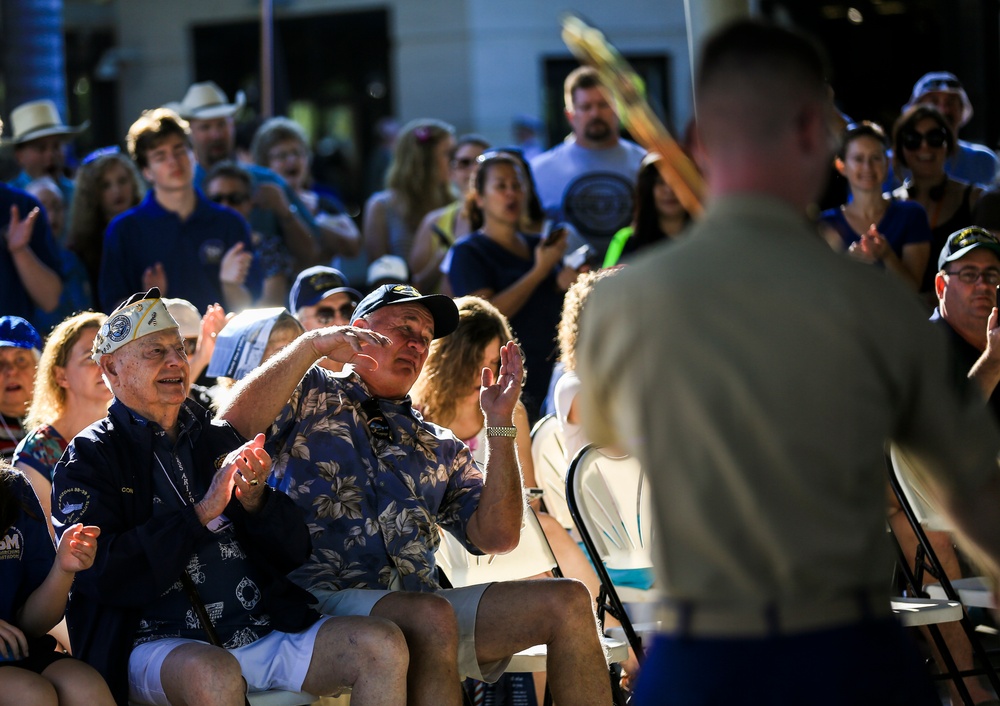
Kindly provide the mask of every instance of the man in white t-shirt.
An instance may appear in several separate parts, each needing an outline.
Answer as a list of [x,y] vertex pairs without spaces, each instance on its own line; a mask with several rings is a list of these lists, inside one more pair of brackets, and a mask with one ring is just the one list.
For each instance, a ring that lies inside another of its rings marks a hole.
[[620,137],[618,119],[602,88],[598,73],[591,67],[581,67],[569,74],[564,84],[565,112],[573,132],[567,140],[531,160],[530,164],[542,206],[550,218],[568,222],[582,238],[603,253],[615,232],[629,224],[633,215],[633,194],[635,181],[645,149]]

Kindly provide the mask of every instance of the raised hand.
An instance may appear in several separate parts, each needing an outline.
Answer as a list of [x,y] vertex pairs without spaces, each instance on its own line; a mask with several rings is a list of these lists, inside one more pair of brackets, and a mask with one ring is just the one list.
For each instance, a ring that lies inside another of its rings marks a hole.
[[17,205],[11,205],[10,212],[10,220],[6,234],[7,247],[10,253],[15,253],[28,247],[32,236],[34,225],[40,213],[39,207],[33,208],[22,221]]
[[158,262],[144,270],[142,278],[142,285],[145,290],[155,287],[159,288],[161,296],[167,296],[168,283],[166,274],[162,263]]
[[93,526],[85,526],[81,523],[77,523],[62,533],[57,550],[56,562],[60,570],[69,573],[74,573],[88,569],[93,565],[97,548],[97,539],[101,531],[99,527]]
[[482,372],[482,388],[480,392],[480,403],[489,426],[511,426],[514,408],[520,396],[523,376],[523,365],[520,350],[512,340],[501,347],[501,363],[498,377],[494,380],[493,370],[485,367]]
[[327,357],[331,360],[345,364],[350,363],[374,371],[379,366],[373,357],[362,353],[364,346],[384,346],[392,343],[389,338],[372,330],[354,327],[339,327],[333,326],[308,332],[304,335],[310,342],[318,355]]
[[244,243],[240,241],[227,250],[222,259],[220,266],[220,281],[224,284],[232,284],[242,286],[246,279],[254,255],[245,249]]

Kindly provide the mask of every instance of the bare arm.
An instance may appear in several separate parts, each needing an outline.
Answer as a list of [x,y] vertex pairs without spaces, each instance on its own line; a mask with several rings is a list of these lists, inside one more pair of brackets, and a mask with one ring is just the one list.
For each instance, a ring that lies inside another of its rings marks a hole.
[[337,362],[352,363],[374,369],[377,365],[371,357],[362,353],[363,347],[369,345],[384,345],[389,342],[386,337],[372,331],[350,327],[330,327],[307,332],[236,385],[228,401],[219,412],[219,418],[231,423],[242,436],[250,438],[263,431],[273,422],[288,401],[305,372],[319,359],[325,356]]
[[100,528],[92,526],[85,527],[79,523],[65,531],[60,539],[55,562],[45,580],[29,596],[19,616],[19,625],[26,635],[37,636],[44,634],[59,622],[63,616],[70,588],[77,572],[84,570],[93,565]]
[[284,191],[279,185],[270,183],[259,183],[254,194],[254,203],[255,207],[272,212],[278,222],[286,246],[303,268],[317,263],[320,255],[318,244],[309,226],[291,205]]
[[[540,487],[534,471],[533,460],[531,452],[531,429],[526,408],[519,399],[514,410],[514,425],[517,429],[517,435],[515,441],[518,459],[520,463],[522,477],[525,488],[536,488]],[[537,499],[530,503],[536,512],[540,510],[541,500]]]
[[[515,438],[495,436],[487,438],[486,479],[477,508],[470,518],[467,528],[468,539],[483,552],[492,554],[509,552],[516,547],[519,540],[524,506],[524,491]],[[508,342],[501,350],[501,365],[499,379],[494,383],[492,370],[483,369],[483,387],[480,398],[488,427],[501,426],[513,426],[514,409],[519,397],[523,371],[520,354],[514,342]]]
[[333,215],[321,212],[316,218],[317,227],[319,232],[324,258],[328,258],[338,255],[346,257],[355,257],[361,251],[361,234],[352,218],[346,214]]
[[58,305],[62,290],[62,282],[59,274],[44,264],[30,247],[30,243],[35,224],[40,212],[36,206],[24,219],[20,219],[18,207],[12,204],[10,214],[10,223],[6,236],[8,250],[21,282],[32,301],[40,308],[47,312],[53,311]]
[[388,252],[388,230],[386,214],[387,205],[385,200],[375,195],[369,199],[366,205],[363,220],[363,246],[368,258],[369,263],[375,260]]

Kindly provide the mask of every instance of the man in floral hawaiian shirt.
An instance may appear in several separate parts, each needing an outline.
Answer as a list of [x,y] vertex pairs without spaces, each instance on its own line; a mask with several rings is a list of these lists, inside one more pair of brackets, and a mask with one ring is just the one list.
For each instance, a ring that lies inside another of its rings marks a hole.
[[[371,615],[390,619],[401,627],[409,645],[408,704],[461,704],[460,675],[491,681],[499,677],[512,654],[531,645],[547,643],[549,683],[556,703],[609,704],[610,689],[588,591],[576,581],[547,579],[443,590],[438,583],[434,557],[439,525],[456,536],[474,553],[505,553],[517,545],[524,506],[523,487],[513,436],[512,416],[523,374],[520,356],[513,341],[502,347],[499,377],[483,370],[481,402],[487,422],[488,452],[485,470],[473,461],[467,447],[448,430],[424,421],[412,408],[408,393],[425,362],[432,339],[452,333],[458,322],[457,307],[442,295],[423,296],[409,285],[384,285],[363,299],[355,311],[354,329],[330,328],[308,332],[240,384],[221,416],[245,434],[268,430],[268,446],[276,456],[271,483],[289,494],[302,510],[313,537],[313,556],[290,577],[315,593],[324,612],[337,615]],[[325,355],[355,366],[352,372],[334,374],[313,364]],[[348,331],[356,343],[350,351],[339,343]]]

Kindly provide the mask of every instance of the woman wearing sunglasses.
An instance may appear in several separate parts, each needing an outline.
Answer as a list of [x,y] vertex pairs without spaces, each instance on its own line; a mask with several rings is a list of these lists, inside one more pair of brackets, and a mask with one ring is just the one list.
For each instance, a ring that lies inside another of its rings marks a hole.
[[888,141],[883,128],[876,123],[865,121],[847,126],[835,161],[836,170],[848,181],[850,200],[839,207],[825,211],[820,216],[821,231],[831,246],[867,261],[874,262],[901,277],[916,290],[919,285],[931,254],[931,235],[925,210],[917,202],[896,200],[881,192],[888,170]]
[[[935,255],[940,252],[950,234],[973,224],[972,211],[982,192],[978,187],[950,177],[945,172],[945,162],[956,149],[955,135],[948,123],[939,111],[931,105],[919,104],[906,110],[896,122],[893,131],[894,160],[897,173],[910,175],[901,187],[894,192],[894,196],[921,204],[927,212],[932,235],[930,252]],[[920,292],[932,294],[937,267],[936,257],[931,257],[924,269],[920,287]]]

